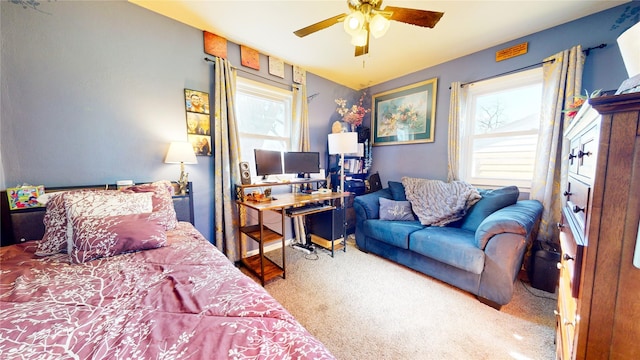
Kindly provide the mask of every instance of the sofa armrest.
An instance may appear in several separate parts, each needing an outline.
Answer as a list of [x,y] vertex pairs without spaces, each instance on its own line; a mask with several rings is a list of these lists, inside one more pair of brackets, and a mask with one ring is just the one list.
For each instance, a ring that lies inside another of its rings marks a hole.
[[359,221],[370,219],[375,219],[379,218],[379,198],[382,197],[389,199],[393,199],[390,190],[387,188],[385,188],[380,190],[370,193],[364,195],[356,196],[354,200],[353,206],[356,213],[356,217]]
[[543,209],[542,204],[536,200],[521,200],[512,205],[503,208],[493,213],[485,218],[478,227],[475,234],[475,239],[478,247],[484,250],[487,244],[492,237],[498,234],[505,233],[511,233],[521,235],[525,238],[529,237],[532,231],[538,232],[536,228]]

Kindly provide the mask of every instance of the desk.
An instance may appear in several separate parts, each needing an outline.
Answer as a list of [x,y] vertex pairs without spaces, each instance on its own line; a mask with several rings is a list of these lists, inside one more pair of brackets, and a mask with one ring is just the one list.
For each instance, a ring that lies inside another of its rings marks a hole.
[[[334,200],[340,200],[340,206],[343,206],[343,199],[351,195],[347,193],[334,193],[325,194],[314,194],[292,193],[277,194],[275,200],[261,202],[241,199],[236,201],[239,206],[256,210],[258,214],[258,224],[248,225],[242,225],[239,218],[240,232],[257,242],[259,246],[259,253],[249,257],[244,257],[244,251],[241,240],[240,244],[241,263],[260,279],[262,285],[274,278],[280,276],[284,279],[286,275],[285,252],[285,216],[300,216],[323,211],[330,211],[336,209]],[[264,255],[264,244],[281,240],[282,246],[282,266],[276,263]],[[263,219],[264,211],[273,211],[280,214],[282,227],[281,233],[274,230],[265,225]],[[331,206],[288,215],[285,210],[316,202],[328,202]]]

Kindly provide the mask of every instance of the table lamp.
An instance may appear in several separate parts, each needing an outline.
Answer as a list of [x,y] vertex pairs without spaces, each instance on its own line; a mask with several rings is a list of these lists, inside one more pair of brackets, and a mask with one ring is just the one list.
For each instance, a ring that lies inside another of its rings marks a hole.
[[332,133],[328,135],[328,148],[329,154],[340,154],[341,158],[340,167],[340,192],[344,192],[344,153],[356,153],[358,150],[358,136],[357,132],[341,132],[339,133]]
[[188,173],[185,173],[184,168],[184,164],[197,164],[197,159],[192,144],[188,142],[174,142],[170,143],[169,149],[164,161],[166,163],[180,163],[180,177],[178,182],[179,186],[179,193],[184,196],[188,181]]

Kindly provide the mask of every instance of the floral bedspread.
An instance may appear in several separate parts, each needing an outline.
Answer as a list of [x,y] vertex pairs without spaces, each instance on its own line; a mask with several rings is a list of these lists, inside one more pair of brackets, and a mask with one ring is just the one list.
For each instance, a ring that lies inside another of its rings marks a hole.
[[259,285],[243,274],[190,224],[181,222],[175,230],[168,231],[167,247],[99,259],[80,264],[70,264],[67,253],[40,258],[33,254],[36,246],[34,242],[0,248],[0,358],[5,359],[255,359],[334,359],[328,350],[293,318],[286,310]]

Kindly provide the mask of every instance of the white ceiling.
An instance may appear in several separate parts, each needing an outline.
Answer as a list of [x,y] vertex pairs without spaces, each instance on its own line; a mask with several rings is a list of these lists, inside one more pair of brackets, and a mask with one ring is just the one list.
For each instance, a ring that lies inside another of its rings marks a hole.
[[348,11],[347,0],[283,1],[205,0],[128,0],[133,3],[201,30],[206,30],[223,37],[232,42],[250,47],[263,54],[283,59],[285,63],[298,65],[312,73],[357,90],[377,84],[549,28],[628,2],[628,0],[529,0],[489,1],[474,0],[424,1],[384,0],[382,7],[393,6],[444,12],[444,16],[433,29],[424,28],[393,21],[387,34],[379,39],[370,39],[369,54],[354,58],[354,48],[350,43],[350,38],[344,31],[341,23],[302,38],[293,35],[295,30]]

